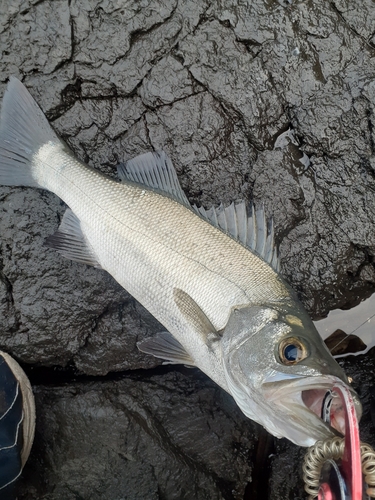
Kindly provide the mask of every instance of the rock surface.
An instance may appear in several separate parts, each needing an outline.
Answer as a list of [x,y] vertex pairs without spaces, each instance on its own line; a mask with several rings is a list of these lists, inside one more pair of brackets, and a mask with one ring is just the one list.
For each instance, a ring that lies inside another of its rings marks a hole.
[[[241,499],[250,479],[256,444],[254,433],[257,425],[249,422],[236,406],[232,399],[206,378],[200,375],[192,376],[187,368],[184,373],[164,369],[158,374],[137,373],[105,381],[77,381],[59,385],[38,385],[34,393],[39,410],[35,444],[28,468],[24,473],[23,493],[20,498],[31,499],[49,498],[67,500],[79,498],[96,499],[197,499]],[[43,484],[38,480],[43,473]]]
[[[17,76],[27,85],[55,128],[80,159],[114,177],[116,163],[153,149],[163,149],[171,156],[190,201],[206,206],[245,198],[264,203],[268,214],[273,215],[282,259],[282,271],[314,318],[325,316],[330,309],[353,306],[375,290],[375,139],[374,135],[375,71],[375,12],[371,0],[263,1],[149,0],[122,2],[107,0],[9,0],[2,4],[0,22],[0,94],[4,92],[8,75]],[[43,240],[56,229],[66,207],[53,194],[29,189],[0,187],[0,346],[22,362],[35,385],[38,410],[38,430],[34,450],[24,474],[22,498],[144,499],[163,498],[249,498],[256,460],[255,447],[263,432],[243,417],[228,398],[197,372],[156,368],[159,362],[136,351],[136,342],[163,328],[104,272],[64,260],[61,256],[43,247]],[[300,467],[301,450],[279,442],[270,473],[269,499],[302,498]],[[350,370],[364,380],[370,376],[362,358],[355,358]],[[47,382],[56,371],[64,376],[64,384]],[[295,483],[285,481],[284,467],[295,472]],[[74,381],[74,373],[100,377]],[[45,380],[35,374],[46,367]],[[123,373],[117,380],[113,372]]]

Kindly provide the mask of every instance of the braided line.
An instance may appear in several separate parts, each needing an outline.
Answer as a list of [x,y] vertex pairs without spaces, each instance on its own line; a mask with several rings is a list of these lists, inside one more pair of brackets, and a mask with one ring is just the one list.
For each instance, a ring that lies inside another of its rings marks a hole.
[[[309,448],[305,456],[303,466],[303,477],[305,484],[305,490],[308,495],[308,500],[314,500],[318,495],[321,470],[325,461],[329,459],[337,460],[343,456],[345,443],[343,438],[335,437],[325,441],[317,441],[314,446]],[[361,443],[361,449],[362,471],[368,487],[366,491],[367,495],[371,498],[375,498],[375,453],[372,447],[366,443]]]

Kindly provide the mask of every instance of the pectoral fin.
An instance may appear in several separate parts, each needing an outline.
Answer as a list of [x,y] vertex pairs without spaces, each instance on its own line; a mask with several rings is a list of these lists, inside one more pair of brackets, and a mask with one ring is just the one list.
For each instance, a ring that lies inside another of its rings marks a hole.
[[190,356],[179,342],[168,332],[162,332],[153,337],[149,338],[137,343],[137,346],[140,351],[154,356],[158,358],[166,360],[165,364],[182,364],[190,366],[195,366],[194,362]]
[[207,316],[200,307],[189,294],[180,289],[176,288],[173,291],[174,300],[181,313],[194,329],[198,333],[201,335],[205,343],[208,344],[214,340],[220,338],[218,333],[213,325]]

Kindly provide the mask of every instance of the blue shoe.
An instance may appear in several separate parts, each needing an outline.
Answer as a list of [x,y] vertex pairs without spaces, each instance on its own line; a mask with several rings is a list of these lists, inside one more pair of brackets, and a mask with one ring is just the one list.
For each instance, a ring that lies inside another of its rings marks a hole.
[[30,382],[17,362],[4,352],[0,351],[0,496],[1,500],[11,500],[16,498],[16,482],[22,471],[30,452],[34,436],[35,426],[35,404]]

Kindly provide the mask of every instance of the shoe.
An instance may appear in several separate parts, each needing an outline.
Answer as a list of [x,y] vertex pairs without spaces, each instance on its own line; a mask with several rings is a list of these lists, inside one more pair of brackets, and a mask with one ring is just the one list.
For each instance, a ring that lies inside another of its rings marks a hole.
[[4,352],[0,351],[0,496],[1,500],[10,500],[16,498],[16,483],[29,456],[35,432],[35,404],[30,382],[22,369],[17,362]]

